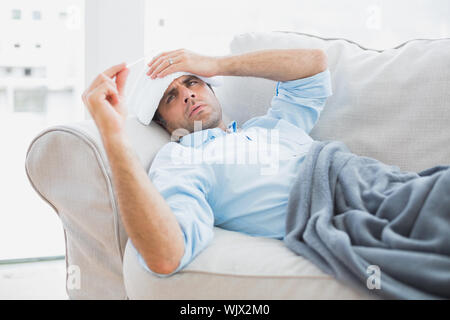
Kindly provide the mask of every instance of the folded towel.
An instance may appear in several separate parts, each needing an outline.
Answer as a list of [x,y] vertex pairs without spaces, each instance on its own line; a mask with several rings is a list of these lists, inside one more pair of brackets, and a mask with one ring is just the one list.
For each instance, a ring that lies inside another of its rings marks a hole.
[[127,105],[131,110],[135,110],[139,121],[145,125],[149,125],[155,113],[161,99],[165,91],[174,80],[184,75],[194,75],[203,81],[215,87],[221,86],[223,82],[222,78],[217,76],[215,77],[202,77],[191,73],[183,72],[178,72],[170,74],[162,78],[151,79],[147,74],[149,67],[145,66],[138,77],[130,94],[127,98]]

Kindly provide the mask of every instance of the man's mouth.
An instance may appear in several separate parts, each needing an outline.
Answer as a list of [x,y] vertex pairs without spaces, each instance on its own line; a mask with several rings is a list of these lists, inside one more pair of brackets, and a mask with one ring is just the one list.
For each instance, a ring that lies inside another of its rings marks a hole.
[[201,105],[195,106],[192,110],[189,115],[189,118],[196,114],[197,113],[201,110],[202,110],[204,106],[202,103]]

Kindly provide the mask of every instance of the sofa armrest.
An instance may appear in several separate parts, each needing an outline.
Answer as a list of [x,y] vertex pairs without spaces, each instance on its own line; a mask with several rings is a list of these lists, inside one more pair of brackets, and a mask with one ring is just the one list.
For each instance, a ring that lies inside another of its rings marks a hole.
[[[66,244],[66,267],[72,271],[79,270],[79,285],[72,285],[68,282],[66,288],[70,299],[126,299],[122,273],[122,262],[125,247],[128,237],[121,221],[112,181],[111,172],[99,133],[93,121],[87,120],[79,123],[51,127],[38,134],[31,143],[27,153],[25,167],[30,182],[38,194],[56,211],[63,225]],[[145,170],[148,171],[152,161],[158,150],[171,139],[168,133],[158,125],[152,122],[150,126],[142,126],[134,116],[127,119],[126,130],[133,147]]]

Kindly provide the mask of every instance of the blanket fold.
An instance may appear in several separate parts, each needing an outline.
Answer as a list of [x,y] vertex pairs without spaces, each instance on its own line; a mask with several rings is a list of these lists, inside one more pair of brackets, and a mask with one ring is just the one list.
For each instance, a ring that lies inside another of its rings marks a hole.
[[353,154],[342,141],[314,141],[301,166],[289,196],[285,242],[288,248],[310,260],[323,271],[334,276],[338,280],[380,297],[390,299],[450,299],[450,165],[435,166],[417,173],[401,171],[399,167],[385,164],[375,159]]

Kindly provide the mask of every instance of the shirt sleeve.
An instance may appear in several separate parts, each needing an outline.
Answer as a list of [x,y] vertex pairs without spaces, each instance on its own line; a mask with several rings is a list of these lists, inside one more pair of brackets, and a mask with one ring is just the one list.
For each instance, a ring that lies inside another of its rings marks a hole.
[[210,243],[213,238],[214,218],[213,212],[207,200],[211,182],[205,176],[201,171],[189,166],[172,164],[167,156],[166,160],[155,159],[149,172],[149,176],[152,182],[169,205],[178,222],[183,234],[185,251],[180,263],[176,270],[170,274],[160,274],[153,271],[146,265],[145,261],[139,253],[138,257],[139,261],[144,268],[151,273],[160,277],[167,277],[176,273],[186,266],[193,259]]
[[328,97],[332,95],[332,89],[329,68],[324,71],[316,74],[310,77],[284,82],[278,82],[276,88],[276,93],[271,102],[271,106],[267,112],[266,116],[278,119],[283,119],[298,127],[302,128],[308,134],[317,122]]

